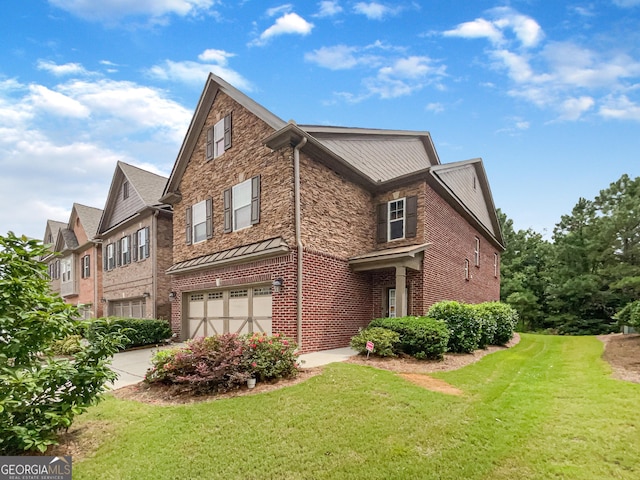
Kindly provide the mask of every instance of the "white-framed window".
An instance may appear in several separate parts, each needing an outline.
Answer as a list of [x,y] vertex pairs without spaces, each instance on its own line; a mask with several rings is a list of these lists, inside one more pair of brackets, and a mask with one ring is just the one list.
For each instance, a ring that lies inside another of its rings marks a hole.
[[498,253],[494,253],[494,277],[498,277],[499,260]]
[[232,187],[232,199],[233,231],[251,226],[251,220],[252,180],[250,179]]
[[388,240],[404,239],[405,235],[405,198],[389,201],[388,204]]
[[480,267],[480,241],[478,237],[475,237],[474,250],[474,263],[476,267]]
[[107,245],[106,250],[106,256],[105,265],[107,270],[111,270],[111,269],[115,268],[116,264],[115,247],[115,243],[111,243]]
[[72,273],[72,260],[70,257],[61,260],[61,278],[62,282],[67,282],[71,281]]
[[213,142],[214,140],[214,150],[213,154],[214,158],[216,158],[223,154],[225,150],[224,145],[224,119],[219,120],[214,126],[213,133],[214,137]]
[[469,268],[470,264],[468,259],[465,259],[464,264],[464,277],[466,281],[469,281],[470,277],[470,273]]
[[82,264],[81,262],[82,268],[82,278],[89,278],[90,276],[90,256],[85,254],[82,258]]
[[130,236],[125,236],[120,239],[120,264],[123,265],[129,264],[131,261],[131,259]]
[[141,229],[136,232],[137,258],[138,261],[144,260],[144,259],[149,257],[148,231],[148,227],[146,227]]
[[193,243],[197,243],[203,241],[207,239],[206,224],[206,200],[196,204],[192,206],[192,233]]

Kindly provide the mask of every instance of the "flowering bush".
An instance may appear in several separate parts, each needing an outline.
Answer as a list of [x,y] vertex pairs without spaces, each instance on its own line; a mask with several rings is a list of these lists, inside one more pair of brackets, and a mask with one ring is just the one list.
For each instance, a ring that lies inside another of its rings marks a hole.
[[197,338],[189,341],[185,347],[157,351],[152,360],[152,368],[147,371],[145,379],[148,383],[160,383],[170,385],[178,385],[182,391],[195,394],[223,392],[239,387],[252,377],[262,381],[289,377],[297,374],[295,343],[277,334],[271,336],[257,334],[249,335],[226,334],[218,336]]
[[248,372],[257,379],[261,381],[291,377],[297,375],[297,354],[295,351],[297,347],[295,343],[277,333],[272,336],[262,333],[256,333],[246,337],[247,345],[245,352],[245,366]]

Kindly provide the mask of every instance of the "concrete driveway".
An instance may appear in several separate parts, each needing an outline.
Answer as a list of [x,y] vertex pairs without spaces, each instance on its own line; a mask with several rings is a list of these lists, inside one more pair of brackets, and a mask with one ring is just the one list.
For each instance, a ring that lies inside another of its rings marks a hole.
[[[141,382],[144,378],[146,371],[152,366],[151,362],[151,358],[154,353],[160,349],[172,348],[184,344],[174,344],[167,346],[146,348],[121,352],[114,355],[111,368],[118,374],[118,378],[113,384],[113,389],[117,389],[126,386]],[[345,360],[351,356],[355,355],[358,353],[349,347],[316,352],[300,355],[301,365],[304,368],[311,368]]]

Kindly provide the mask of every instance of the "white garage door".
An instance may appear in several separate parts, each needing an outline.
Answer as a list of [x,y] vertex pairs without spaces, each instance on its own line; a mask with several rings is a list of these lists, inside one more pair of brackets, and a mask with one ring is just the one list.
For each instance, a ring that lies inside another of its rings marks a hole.
[[264,332],[271,335],[272,331],[272,300],[270,287],[252,287],[210,292],[196,292],[188,294],[188,337],[192,338],[227,333],[238,333],[243,334],[255,332]]

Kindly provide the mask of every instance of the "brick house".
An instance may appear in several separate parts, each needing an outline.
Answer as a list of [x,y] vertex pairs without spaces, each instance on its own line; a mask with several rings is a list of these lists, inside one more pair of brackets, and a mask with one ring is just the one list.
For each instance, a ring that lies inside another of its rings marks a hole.
[[49,252],[46,255],[42,256],[40,260],[47,265],[47,269],[49,276],[49,283],[51,291],[60,294],[60,259],[55,250],[55,246],[58,236],[59,231],[67,227],[66,223],[48,219],[43,237],[43,244],[48,247]]
[[358,329],[377,316],[423,315],[432,303],[446,299],[475,302],[499,299],[501,234],[487,178],[480,159],[441,165],[428,132],[400,131],[299,125],[285,122],[215,75],[210,74],[161,200],[174,205],[173,264],[168,270],[172,280],[172,328],[183,338],[226,332],[276,331],[296,339],[304,352],[346,346]]
[[[65,301],[78,307],[81,314],[84,318],[102,317],[102,305],[100,298],[102,288],[101,249],[100,241],[96,238],[97,228],[103,210],[96,208],[74,203],[72,209],[69,221],[64,228],[60,228],[57,235],[54,251],[58,253],[54,275],[50,275],[51,279],[52,290],[58,291]],[[45,241],[48,233],[45,232]]]
[[167,178],[118,161],[98,228],[98,236],[102,242],[103,262],[101,267],[103,276],[102,300],[105,315],[124,317],[170,319],[169,295],[171,282],[165,272],[172,265],[172,214],[171,207],[159,201],[164,189]]

